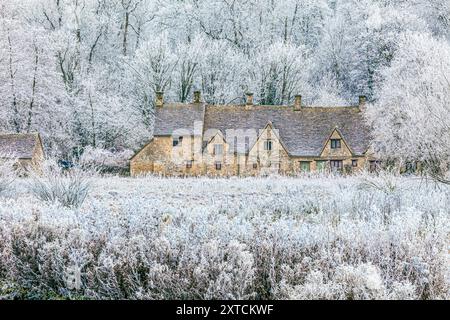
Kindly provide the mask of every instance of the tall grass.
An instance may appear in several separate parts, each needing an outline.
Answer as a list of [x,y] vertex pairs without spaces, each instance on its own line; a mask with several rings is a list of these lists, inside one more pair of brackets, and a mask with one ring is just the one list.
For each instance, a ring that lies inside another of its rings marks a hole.
[[53,160],[47,160],[44,164],[42,172],[38,174],[32,174],[29,186],[30,192],[40,200],[54,203],[58,203],[66,207],[78,207],[82,205],[86,198],[91,188],[92,184],[93,171],[92,169],[88,171],[78,166],[66,170],[62,168]]
[[[167,299],[450,299],[448,246],[450,231],[450,188],[422,184],[420,180],[379,175],[362,177],[300,178],[197,179],[129,178],[96,178],[96,186],[81,208],[63,207],[31,198],[26,193],[21,198],[0,202],[0,295],[9,298]],[[78,277],[78,286],[71,286],[74,269]]]
[[0,195],[5,194],[12,186],[17,176],[16,172],[14,168],[15,160],[14,160],[9,157],[0,154]]

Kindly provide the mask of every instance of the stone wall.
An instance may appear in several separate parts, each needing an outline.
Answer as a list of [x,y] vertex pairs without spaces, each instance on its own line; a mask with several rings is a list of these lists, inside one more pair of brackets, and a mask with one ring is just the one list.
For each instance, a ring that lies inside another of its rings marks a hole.
[[[223,137],[219,134],[213,137],[203,151],[201,137],[184,137],[182,142],[174,149],[172,137],[156,137],[147,145],[130,161],[130,172],[132,176],[151,174],[170,176],[199,176],[203,175],[223,177],[230,176],[255,176],[276,173],[284,175],[295,175],[303,172],[302,162],[309,163],[309,172],[318,172],[318,161],[325,161],[324,171],[330,170],[329,160],[342,160],[346,172],[354,172],[362,169],[368,165],[366,157],[362,156],[353,157],[351,152],[342,140],[340,149],[332,149],[330,140],[327,143],[320,157],[291,157],[270,127],[267,127],[264,131],[247,156],[234,153],[229,144],[224,141]],[[265,150],[264,146],[265,140],[272,140],[272,150]],[[214,151],[215,145],[222,145],[222,153],[217,155]],[[329,139],[342,139],[336,130]],[[353,160],[357,160],[357,166],[353,168]],[[217,161],[221,163],[220,169],[216,165]],[[187,165],[187,161],[192,161],[191,166]]]

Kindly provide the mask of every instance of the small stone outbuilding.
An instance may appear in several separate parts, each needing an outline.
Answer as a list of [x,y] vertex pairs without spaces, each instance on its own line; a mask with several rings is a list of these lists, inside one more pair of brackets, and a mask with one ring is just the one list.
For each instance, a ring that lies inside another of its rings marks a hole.
[[31,170],[41,172],[44,159],[44,151],[42,141],[40,136],[38,133],[22,134],[13,134],[9,133],[7,134],[0,134],[0,161],[8,161],[12,160],[15,161],[14,165],[21,171],[26,172]]

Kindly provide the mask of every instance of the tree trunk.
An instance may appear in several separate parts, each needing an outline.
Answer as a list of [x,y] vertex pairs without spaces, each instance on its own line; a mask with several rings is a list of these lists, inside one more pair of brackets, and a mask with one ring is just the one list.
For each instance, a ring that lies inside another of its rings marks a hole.
[[16,133],[20,133],[19,113],[18,109],[16,93],[15,82],[13,67],[13,55],[11,38],[8,29],[8,35],[7,40],[8,38],[9,52],[9,69],[11,86],[12,96],[13,100],[12,101],[13,112],[14,112],[13,122]]
[[126,12],[125,15],[124,31],[123,40],[123,55],[126,56],[127,54],[127,40],[129,24],[129,12]]
[[39,56],[38,49],[36,44],[36,42],[34,46],[35,60],[34,71],[32,85],[32,94],[31,98],[28,112],[27,125],[27,133],[29,133],[31,129],[32,120],[33,110],[35,99],[36,88],[37,80],[37,73],[39,60]]

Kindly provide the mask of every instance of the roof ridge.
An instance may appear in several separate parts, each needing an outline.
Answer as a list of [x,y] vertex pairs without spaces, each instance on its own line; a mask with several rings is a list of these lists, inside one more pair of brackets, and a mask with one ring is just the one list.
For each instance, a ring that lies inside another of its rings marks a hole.
[[[250,107],[243,105],[218,105],[208,104],[205,106],[209,109],[231,108],[240,109],[247,111],[251,111],[256,109],[265,108],[269,108],[274,109],[278,108],[283,109],[293,109],[293,105],[253,105]],[[324,110],[322,109],[330,110],[355,109],[359,109],[359,106],[353,105],[349,106],[302,106],[302,109],[295,112],[306,110],[310,111],[313,110]]]

